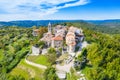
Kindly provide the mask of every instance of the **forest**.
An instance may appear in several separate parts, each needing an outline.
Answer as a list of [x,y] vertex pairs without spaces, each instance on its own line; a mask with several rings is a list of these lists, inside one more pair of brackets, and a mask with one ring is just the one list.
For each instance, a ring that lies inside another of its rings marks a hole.
[[120,78],[120,51],[120,35],[118,34],[114,35],[110,35],[96,32],[92,31],[86,30],[85,34],[86,36],[86,41],[87,41],[92,44],[89,47],[88,45],[87,52],[87,58],[89,61],[88,66],[90,65],[89,71],[88,69],[87,71],[87,75],[86,75],[89,80],[119,80]]

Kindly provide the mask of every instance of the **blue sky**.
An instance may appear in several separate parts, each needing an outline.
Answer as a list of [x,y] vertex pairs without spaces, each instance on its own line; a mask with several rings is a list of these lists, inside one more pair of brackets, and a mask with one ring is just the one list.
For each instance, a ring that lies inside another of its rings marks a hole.
[[54,20],[73,20],[75,19],[80,20],[96,20],[113,19],[120,19],[120,0],[0,0],[0,21],[4,21],[21,20],[49,20],[47,19]]

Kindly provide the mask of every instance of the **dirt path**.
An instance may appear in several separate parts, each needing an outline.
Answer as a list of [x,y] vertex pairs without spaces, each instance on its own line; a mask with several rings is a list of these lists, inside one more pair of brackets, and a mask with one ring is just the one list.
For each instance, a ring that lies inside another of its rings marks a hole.
[[35,63],[34,63],[30,61],[28,61],[25,57],[25,62],[30,65],[40,68],[44,69],[48,69],[47,68],[46,66]]

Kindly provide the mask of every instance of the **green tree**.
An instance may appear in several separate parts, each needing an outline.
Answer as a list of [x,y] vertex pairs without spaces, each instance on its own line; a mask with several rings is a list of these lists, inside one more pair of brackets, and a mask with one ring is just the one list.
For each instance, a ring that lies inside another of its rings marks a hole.
[[50,66],[51,67],[49,67],[45,70],[44,75],[45,80],[59,80],[58,75],[57,77],[56,72],[55,68],[54,68]]

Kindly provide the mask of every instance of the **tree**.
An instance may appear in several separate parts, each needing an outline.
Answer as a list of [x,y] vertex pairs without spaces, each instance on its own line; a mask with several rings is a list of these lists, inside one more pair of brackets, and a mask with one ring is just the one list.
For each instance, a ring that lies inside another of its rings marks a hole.
[[81,54],[82,55],[86,57],[87,55],[87,49],[85,48],[83,48]]
[[57,58],[55,53],[51,54],[47,54],[48,61],[52,64],[54,64]]
[[57,77],[56,72],[55,68],[54,68],[50,66],[51,67],[49,67],[45,70],[44,75],[45,80],[59,80],[58,75]]
[[51,47],[51,48],[48,49],[48,55],[47,53],[48,61],[53,64],[54,64],[56,60],[57,56],[56,51],[55,49]]
[[54,48],[50,47],[48,50],[49,55],[50,54],[52,54],[56,53],[56,50]]
[[49,30],[45,27],[40,27],[39,30],[39,38],[42,38],[44,33],[45,33]]
[[41,49],[42,48],[45,46],[45,42],[43,41],[39,41],[39,43],[38,43]]

